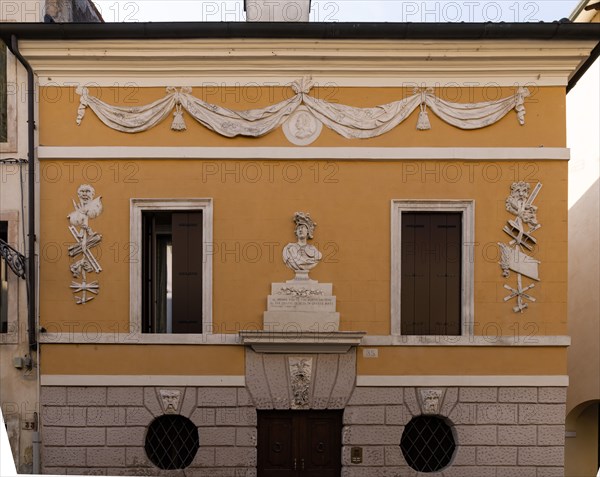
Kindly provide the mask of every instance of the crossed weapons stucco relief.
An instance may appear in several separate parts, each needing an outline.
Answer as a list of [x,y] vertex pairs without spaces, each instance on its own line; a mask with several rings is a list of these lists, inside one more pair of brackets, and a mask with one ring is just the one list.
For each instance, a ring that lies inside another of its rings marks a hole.
[[94,273],[99,274],[102,269],[92,250],[99,245],[103,236],[94,231],[89,224],[90,219],[94,219],[102,213],[101,197],[95,198],[95,190],[90,184],[81,184],[77,191],[79,202],[73,201],[74,211],[67,216],[70,224],[68,228],[76,242],[68,248],[68,255],[75,260],[70,264],[70,270],[74,278],[81,281],[72,281],[70,287],[73,291],[74,297],[77,304],[84,304],[92,300],[99,292],[100,287],[98,281],[88,281],[88,273]]
[[531,257],[527,252],[532,252],[537,240],[532,234],[541,227],[537,220],[537,207],[532,204],[542,188],[542,184],[538,183],[530,193],[530,184],[521,181],[511,184],[511,194],[506,200],[506,210],[515,216],[515,220],[509,220],[502,230],[513,239],[507,244],[499,242],[501,257],[500,264],[505,278],[510,277],[510,270],[516,273],[517,279],[516,288],[504,283],[504,288],[511,292],[504,299],[505,303],[516,298],[516,304],[513,308],[514,312],[521,313],[529,306],[526,301],[535,302],[535,298],[527,292],[535,287],[535,282],[523,287],[523,276],[539,282],[538,266],[541,262]]

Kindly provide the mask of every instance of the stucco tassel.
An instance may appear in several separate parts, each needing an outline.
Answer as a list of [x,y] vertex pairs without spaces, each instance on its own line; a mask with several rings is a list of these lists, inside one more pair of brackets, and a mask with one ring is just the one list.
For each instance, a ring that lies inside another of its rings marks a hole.
[[428,115],[427,111],[423,108],[419,113],[418,121],[417,126],[417,130],[427,130],[431,129],[430,121]]
[[420,110],[417,125],[417,130],[427,130],[431,129],[430,121],[428,115],[426,107],[427,90],[423,89],[421,92],[421,99]]
[[178,104],[177,103],[175,112],[173,114],[174,118],[171,127],[172,130],[179,131],[185,131],[187,128],[183,117],[183,113],[182,108],[180,104]]

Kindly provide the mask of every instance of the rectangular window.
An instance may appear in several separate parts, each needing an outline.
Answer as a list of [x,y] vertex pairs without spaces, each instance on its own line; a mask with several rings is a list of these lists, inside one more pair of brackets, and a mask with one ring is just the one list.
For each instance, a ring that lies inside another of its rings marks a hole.
[[428,212],[402,212],[401,247],[401,335],[461,335],[461,282],[461,252],[462,246],[461,227],[462,213]]
[[149,211],[142,213],[143,241],[142,247],[143,263],[142,279],[143,307],[143,332],[152,333],[202,333],[202,251],[203,247],[202,232],[202,211]]
[[6,143],[8,140],[8,131],[7,116],[8,112],[7,95],[7,49],[5,44],[0,39],[0,143]]
[[392,335],[414,335],[459,336],[471,335],[473,331],[473,288],[474,202],[457,200],[410,200],[406,201],[394,200],[392,206],[392,276],[391,323]]
[[212,199],[131,199],[131,248],[141,260],[132,260],[130,266],[131,280],[130,325],[132,332],[160,335],[206,334],[212,331],[212,256],[209,249],[212,244]]
[[[0,257],[0,333],[8,333],[8,267],[4,258]],[[8,221],[0,221],[0,239],[8,243]]]

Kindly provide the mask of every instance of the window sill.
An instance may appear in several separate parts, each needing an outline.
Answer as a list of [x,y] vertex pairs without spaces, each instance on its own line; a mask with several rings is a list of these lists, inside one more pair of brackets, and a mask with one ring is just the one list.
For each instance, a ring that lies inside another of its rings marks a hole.
[[[492,346],[501,347],[513,346],[532,347],[566,347],[570,345],[572,339],[566,335],[520,336],[433,336],[365,335],[360,343],[361,347],[378,346],[417,346],[468,347],[481,346],[488,347]],[[44,333],[39,335],[39,342],[43,344],[118,344],[201,345],[244,345],[238,333],[222,334],[183,334],[179,335],[169,334],[111,333]]]
[[570,345],[572,339],[568,336],[556,335],[528,335],[520,336],[516,335],[498,336],[489,335],[485,336],[476,335],[464,336],[420,335],[368,335],[363,338],[361,345],[364,346],[447,346],[499,346],[503,347],[510,346],[554,346],[565,347]]
[[67,343],[80,344],[131,344],[135,345],[142,344],[176,345],[176,344],[187,345],[197,344],[198,345],[240,345],[241,341],[237,333],[225,334],[162,334],[128,333],[72,333],[66,332],[64,333],[48,333],[40,334],[39,341],[44,344],[63,344]]

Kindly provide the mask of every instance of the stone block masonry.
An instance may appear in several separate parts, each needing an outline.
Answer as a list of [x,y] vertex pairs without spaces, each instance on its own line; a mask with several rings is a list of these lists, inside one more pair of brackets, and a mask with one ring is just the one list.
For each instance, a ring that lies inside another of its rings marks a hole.
[[[209,476],[251,477],[256,475],[257,455],[257,410],[284,405],[252,388],[236,387],[69,387],[42,387],[42,464],[44,473],[118,475],[167,475],[171,472],[160,471],[147,457],[144,446],[148,426],[157,417],[166,414],[159,390],[166,389],[179,390],[178,413],[190,419],[198,429],[200,446],[195,458],[185,472],[190,476]],[[451,427],[456,443],[456,451],[449,466],[435,475],[451,476],[530,477],[562,475],[564,470],[565,389],[549,387],[431,387],[427,389],[440,391],[434,414],[442,416]],[[417,476],[404,458],[400,443],[405,428],[412,418],[431,411],[424,401],[424,388],[406,387],[348,387],[347,395],[339,396],[344,405],[341,458],[343,476]],[[314,388],[315,398],[312,408],[337,408],[327,402],[335,383],[319,383]],[[284,394],[286,382],[277,383],[272,376],[267,376],[270,392],[277,396]],[[363,447],[363,463],[352,463],[351,447]],[[337,370],[337,364],[322,358],[323,370]]]
[[[451,427],[457,447],[450,465],[435,475],[469,477],[480,477],[489,475],[494,477],[564,475],[564,454],[565,388],[531,387],[470,387],[448,388],[431,386],[426,389],[442,390],[436,414],[445,418]],[[405,426],[416,416],[426,412],[420,396],[423,388],[403,387],[357,387],[344,410],[343,461],[345,476],[421,476],[408,466],[399,445]],[[351,464],[350,447],[363,447],[363,464]]]
[[242,477],[255,476],[256,462],[256,410],[245,388],[229,387],[184,388],[178,387],[75,387],[47,386],[42,388],[42,467],[44,473],[76,474],[121,475],[156,475],[170,472],[160,470],[148,459],[144,447],[148,427],[155,418],[165,414],[165,407],[159,391],[166,389],[180,391],[177,413],[189,418],[198,428],[200,447],[185,475],[199,475]]

